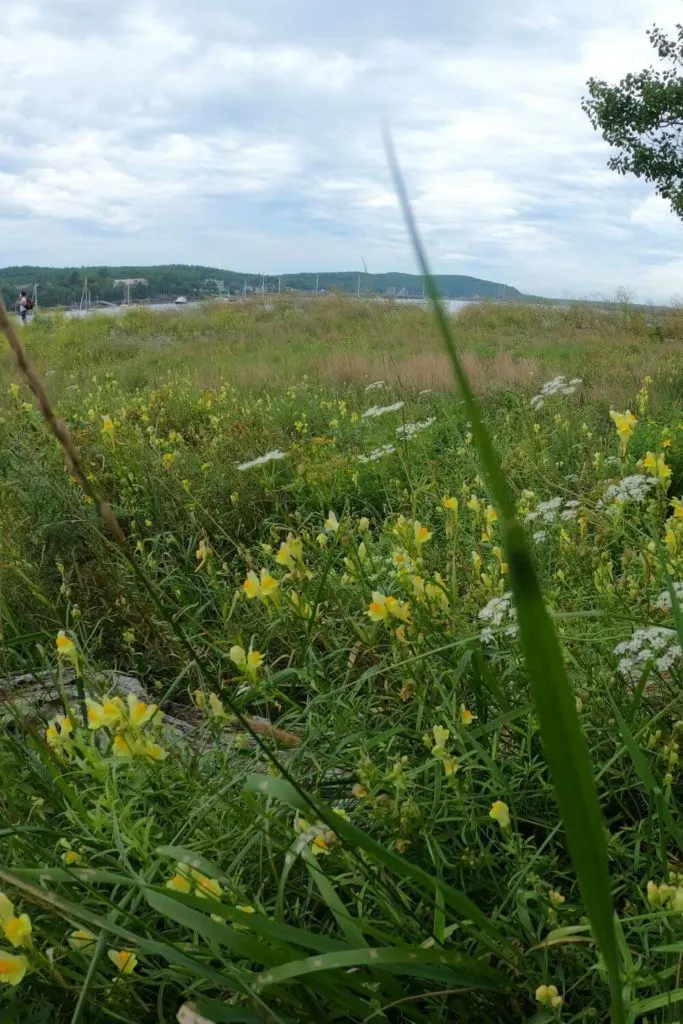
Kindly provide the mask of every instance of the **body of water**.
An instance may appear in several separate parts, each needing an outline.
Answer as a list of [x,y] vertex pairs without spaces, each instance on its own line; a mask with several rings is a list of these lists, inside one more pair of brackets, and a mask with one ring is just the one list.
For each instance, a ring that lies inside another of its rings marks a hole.
[[[134,305],[128,306],[124,305],[98,306],[91,309],[74,309],[65,311],[64,315],[68,318],[80,318],[94,314],[119,315],[129,310],[139,308],[161,311],[175,310],[181,312],[188,310],[197,309],[201,303],[197,301],[190,301],[186,303],[178,305],[174,302],[151,303],[138,306]],[[467,300],[445,299],[444,303],[448,313],[455,314],[469,305],[474,304],[479,300]],[[403,303],[422,306],[426,308],[429,300],[417,299],[405,299],[399,301]],[[32,315],[28,316],[28,323],[32,321]],[[387,301],[381,298],[373,301]]]

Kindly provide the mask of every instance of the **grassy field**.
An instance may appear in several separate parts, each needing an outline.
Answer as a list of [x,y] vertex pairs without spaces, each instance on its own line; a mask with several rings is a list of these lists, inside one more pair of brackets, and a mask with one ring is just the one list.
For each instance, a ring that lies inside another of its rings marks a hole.
[[[64,682],[62,716],[50,722],[6,703],[0,751],[1,791],[0,1021],[173,1021],[182,1005],[194,1004],[210,1022],[604,1021],[611,1011],[607,973],[570,860],[523,659],[499,512],[485,486],[469,413],[456,390],[431,314],[418,308],[327,299],[201,308],[197,313],[134,311],[122,318],[39,318],[21,334],[70,430],[95,488],[111,503],[129,542],[125,558],[107,536],[93,505],[71,478],[7,352],[0,363],[0,677],[52,668]],[[675,628],[683,589],[683,311],[481,305],[454,319],[454,334],[530,542],[585,736],[604,818],[626,1020],[680,1021],[683,951],[683,834],[679,822],[682,652]],[[107,668],[136,676],[182,731],[140,702],[113,700],[100,673]],[[243,716],[276,759],[258,745]],[[66,684],[76,670],[77,698]]]

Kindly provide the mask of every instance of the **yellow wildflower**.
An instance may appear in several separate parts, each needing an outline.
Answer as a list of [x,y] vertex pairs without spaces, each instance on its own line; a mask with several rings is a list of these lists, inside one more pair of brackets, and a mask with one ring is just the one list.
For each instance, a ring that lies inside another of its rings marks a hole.
[[378,591],[373,591],[372,596],[372,602],[368,605],[367,615],[373,622],[387,621],[389,613],[387,607],[387,597]]
[[364,516],[359,519],[359,532],[364,533],[368,531],[370,527],[370,520]]
[[228,717],[220,699],[215,693],[209,693],[209,703],[212,714],[217,718],[224,718]]
[[219,901],[222,896],[222,889],[219,882],[192,869],[191,873],[196,885],[195,890],[195,894],[203,898],[211,897]]
[[168,756],[168,752],[157,743],[147,740],[140,746],[140,752],[145,756],[154,761],[164,761]]
[[264,656],[257,650],[249,650],[247,657],[247,665],[246,663],[247,670],[250,675],[255,675],[264,662]]
[[458,498],[445,496],[442,499],[442,505],[444,509],[457,513],[459,506]]
[[108,415],[104,415],[102,418],[102,433],[109,438],[113,440],[114,432],[114,424],[112,418]]
[[303,549],[303,545],[301,540],[297,538],[291,533],[289,533],[286,541],[282,542],[275,558],[276,562],[292,570],[302,561]]
[[48,745],[53,750],[58,753],[69,744],[73,730],[73,724],[70,718],[59,714],[47,727],[45,735],[45,739]]
[[475,494],[471,494],[469,498],[466,503],[466,507],[472,511],[478,514],[480,506],[478,498]]
[[636,417],[628,410],[624,413],[619,413],[614,410],[610,410],[610,416],[616,427],[620,440],[622,456],[626,454],[629,442],[637,423]]
[[473,568],[476,575],[478,575],[481,573],[482,563],[482,559],[477,551],[472,551],[472,558]]
[[134,953],[127,951],[122,951],[108,950],[108,957],[120,973],[125,974],[132,974],[138,963],[137,958]]
[[392,554],[392,562],[395,567],[400,570],[410,570],[412,565],[412,561],[408,553],[403,549],[395,549]]
[[549,895],[549,901],[553,907],[558,907],[565,903],[565,896],[558,891],[554,890],[550,890]]
[[471,725],[473,721],[476,716],[463,705],[461,705],[460,714],[461,722],[463,726],[467,726]]
[[398,601],[395,597],[388,595],[385,601],[385,607],[390,616],[398,619],[404,622],[408,622],[410,618],[410,609],[407,603]]
[[0,982],[14,986],[18,985],[21,982],[27,971],[29,966],[27,958],[23,955],[16,955],[0,950]]
[[123,758],[130,758],[134,756],[134,751],[129,742],[123,735],[118,734],[114,737],[113,744],[113,752],[115,756]]
[[432,731],[434,742],[431,748],[431,755],[438,758],[445,756],[447,752],[445,745],[450,736],[450,731],[446,728],[438,725],[434,725]]
[[330,510],[324,524],[324,529],[330,533],[335,534],[338,532],[340,524],[334,511]]
[[68,941],[69,946],[73,949],[80,952],[91,951],[96,941],[96,936],[90,931],[86,929],[76,929],[70,935]]
[[198,564],[197,571],[201,570],[205,565],[211,554],[212,550],[210,546],[206,540],[201,539],[195,553]]
[[30,945],[30,941],[32,930],[32,926],[29,916],[25,913],[18,916],[14,916],[2,924],[4,935],[14,948]]
[[667,465],[664,456],[648,451],[642,461],[643,468],[651,475],[658,479],[664,488],[667,489],[672,473],[671,468]]
[[0,925],[3,925],[9,920],[14,917],[14,906],[12,902],[4,893],[0,893]]
[[178,871],[166,882],[166,887],[177,892],[189,894],[192,888],[191,883],[187,875]]
[[109,727],[118,725],[122,718],[124,711],[124,705],[120,698],[111,698],[107,697],[100,703],[86,697],[88,729],[95,730],[104,727]]
[[243,913],[247,914],[251,914],[255,913],[255,909],[249,905],[235,905],[235,909]]
[[149,722],[157,712],[158,708],[156,704],[147,705],[142,701],[133,693],[127,694],[127,704],[128,720],[131,726],[135,729],[139,729]]
[[247,573],[247,576],[242,586],[247,598],[252,599],[259,597],[261,593],[260,583],[258,577],[253,570]]
[[230,658],[236,666],[252,678],[255,677],[264,660],[264,656],[258,650],[250,650],[247,653],[240,645],[234,645],[230,650]]
[[414,539],[418,551],[420,550],[421,546],[429,541],[432,537],[432,533],[427,527],[422,525],[418,520],[413,523]]
[[485,513],[487,524],[491,525],[496,522],[498,518],[498,514],[496,510],[493,506],[489,504],[486,508]]
[[[66,866],[79,866],[85,863],[83,856],[76,850],[69,848],[61,855],[61,859]],[[65,840],[63,844],[67,844]]]
[[264,568],[262,567],[259,578],[254,571],[249,571],[243,585],[243,589],[248,599],[260,598],[264,602],[273,596],[278,586],[278,581]]
[[507,829],[510,825],[510,817],[508,805],[504,802],[500,800],[496,800],[492,805],[489,813],[489,817],[497,822],[503,830]]
[[537,988],[535,995],[536,1000],[543,1005],[553,1009],[557,1009],[562,1005],[563,999],[559,994],[556,985],[542,985]]
[[67,660],[73,661],[77,656],[77,649],[72,639],[61,629],[56,636],[56,648],[58,656]]

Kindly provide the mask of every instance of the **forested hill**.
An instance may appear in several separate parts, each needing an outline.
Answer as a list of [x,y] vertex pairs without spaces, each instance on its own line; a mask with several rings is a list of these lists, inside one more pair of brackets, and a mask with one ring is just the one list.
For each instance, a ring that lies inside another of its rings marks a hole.
[[[315,291],[316,286],[323,291],[340,291],[355,294],[360,287],[361,294],[402,295],[422,295],[422,284],[419,276],[399,273],[369,274],[355,272],[282,274],[281,278],[192,265],[165,265],[161,266],[140,266],[57,268],[29,266],[0,268],[0,292],[8,304],[13,304],[20,288],[31,290],[37,283],[39,303],[43,306],[67,306],[80,301],[86,277],[92,299],[116,302],[121,300],[126,289],[125,280],[131,281],[130,294],[132,299],[172,299],[182,295],[192,298],[254,290],[278,291],[278,281],[282,290]],[[522,294],[515,288],[499,283],[461,275],[438,275],[437,280],[444,296],[450,298],[522,298]]]

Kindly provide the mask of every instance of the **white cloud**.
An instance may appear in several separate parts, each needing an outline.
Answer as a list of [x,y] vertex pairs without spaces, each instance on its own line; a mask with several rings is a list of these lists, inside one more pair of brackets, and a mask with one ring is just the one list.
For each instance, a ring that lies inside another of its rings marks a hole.
[[348,0],[343,13],[302,0],[222,3],[218,0],[196,0],[191,10],[179,0],[111,5],[103,0],[38,0],[0,13],[2,101],[0,108],[0,229],[3,233],[3,262],[201,262],[253,270],[354,268],[364,256],[372,270],[412,268],[413,263],[386,167],[379,124],[391,122],[399,154],[436,270],[491,276],[537,293],[609,294],[622,285],[662,298],[679,289],[677,251],[683,226],[646,184],[619,177],[605,168],[608,152],[579,107],[587,76],[615,79],[652,61],[645,30],[655,19],[669,26],[678,14],[677,0],[614,0],[607,6],[580,0],[569,9],[558,0],[492,0],[480,9],[438,0],[422,8],[408,0]]

